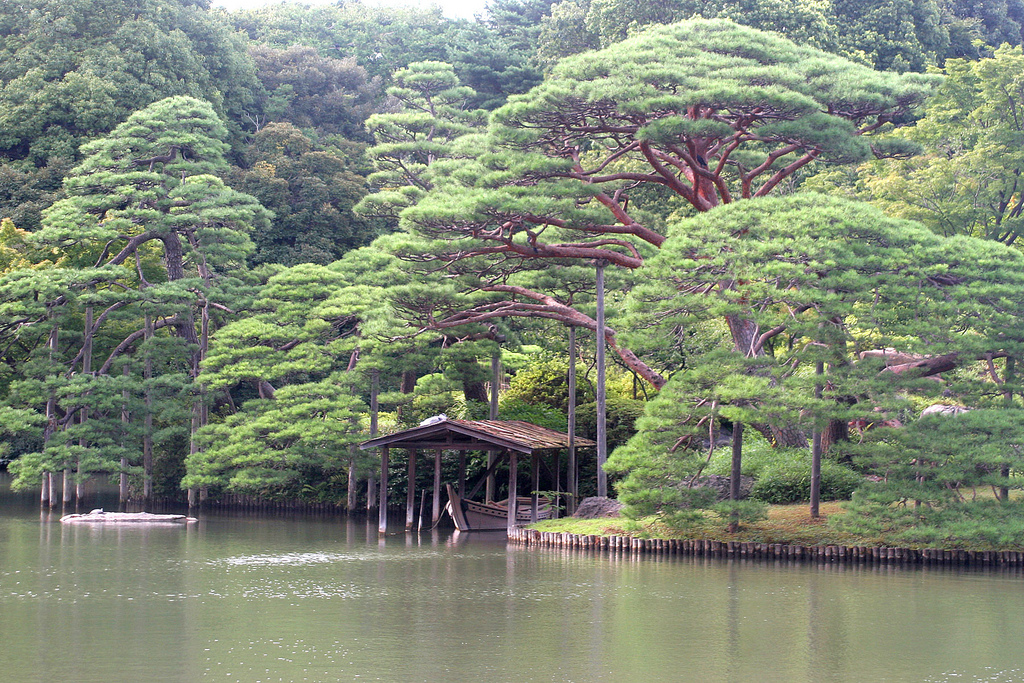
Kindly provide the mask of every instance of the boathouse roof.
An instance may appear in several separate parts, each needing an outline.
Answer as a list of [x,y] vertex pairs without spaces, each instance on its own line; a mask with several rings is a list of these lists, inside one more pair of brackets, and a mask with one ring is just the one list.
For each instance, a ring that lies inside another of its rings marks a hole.
[[[427,420],[419,426],[391,434],[374,438],[359,444],[360,449],[368,449],[377,447],[458,450],[512,450],[520,453],[531,454],[535,451],[568,448],[570,435],[523,421],[483,420],[456,420],[439,416]],[[591,447],[597,445],[593,441],[576,436],[575,445],[579,447]]]

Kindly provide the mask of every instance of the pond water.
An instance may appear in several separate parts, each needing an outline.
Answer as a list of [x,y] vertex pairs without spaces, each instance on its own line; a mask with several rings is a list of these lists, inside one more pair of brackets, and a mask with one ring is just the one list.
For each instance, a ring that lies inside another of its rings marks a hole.
[[314,517],[205,515],[189,528],[96,528],[63,526],[29,499],[0,493],[0,680],[17,682],[376,681],[728,682],[1024,681],[1024,575],[960,570],[801,566],[761,562],[616,557],[507,547],[503,535],[456,535],[449,531],[378,538],[375,520]]

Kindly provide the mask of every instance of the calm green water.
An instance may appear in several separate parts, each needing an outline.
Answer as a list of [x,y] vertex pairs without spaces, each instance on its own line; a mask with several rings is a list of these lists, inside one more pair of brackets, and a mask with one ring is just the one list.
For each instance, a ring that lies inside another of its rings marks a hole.
[[855,568],[814,568],[738,562],[632,559],[507,548],[502,537],[398,534],[378,542],[375,525],[334,519],[208,516],[192,528],[108,529],[66,527],[9,497],[0,499],[0,680],[13,682],[372,681],[414,682],[511,681],[638,682],[721,681],[1024,681],[1024,577],[1018,574]]

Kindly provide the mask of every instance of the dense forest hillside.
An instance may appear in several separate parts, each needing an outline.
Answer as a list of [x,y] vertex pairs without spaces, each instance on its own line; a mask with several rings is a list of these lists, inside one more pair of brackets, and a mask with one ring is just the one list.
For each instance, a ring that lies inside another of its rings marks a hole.
[[[1024,6],[1019,0],[842,0],[778,2],[774,0],[493,0],[476,20],[447,19],[439,8],[281,3],[230,13],[199,0],[0,0],[0,454],[20,486],[42,486],[51,500],[69,500],[89,476],[118,476],[124,497],[218,496],[229,492],[365,504],[374,462],[353,448],[374,423],[391,430],[437,415],[486,417],[493,360],[502,366],[500,415],[565,430],[569,415],[567,368],[578,365],[577,425],[595,433],[595,264],[603,270],[607,300],[609,473],[632,514],[653,513],[680,524],[711,505],[733,526],[761,510],[751,501],[715,502],[696,482],[708,473],[755,476],[754,498],[770,502],[855,494],[851,526],[939,534],[951,510],[969,509],[980,520],[1006,513],[1020,485],[1020,383],[1015,365],[1024,337],[1021,170]],[[918,419],[932,403],[967,407],[966,416]]]

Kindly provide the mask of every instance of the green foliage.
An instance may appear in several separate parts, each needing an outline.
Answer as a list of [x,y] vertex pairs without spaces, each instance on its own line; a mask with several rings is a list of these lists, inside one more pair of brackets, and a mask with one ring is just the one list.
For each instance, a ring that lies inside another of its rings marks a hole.
[[[811,475],[810,455],[806,452],[796,454],[790,453],[790,457],[781,462],[772,463],[760,469],[757,479],[751,492],[751,497],[768,504],[786,504],[810,501]],[[821,466],[821,483],[820,496],[823,501],[849,499],[855,489],[863,483],[863,477],[848,467],[833,461],[824,459]]]
[[258,77],[267,94],[262,101],[255,103],[263,112],[247,113],[247,117],[259,134],[264,124],[288,122],[301,129],[314,129],[327,134],[338,134],[354,140],[363,138],[362,124],[372,112],[374,101],[380,93],[379,81],[370,78],[364,68],[358,65],[354,57],[337,58],[321,56],[313,47],[293,44],[279,50],[264,44],[250,46],[248,52],[254,62]]
[[718,502],[711,508],[723,523],[753,524],[768,518],[768,504],[759,500],[748,499],[746,500],[732,501],[728,500]]
[[[641,400],[608,396],[606,402],[606,435],[609,452],[626,443],[636,432],[636,422],[644,414],[645,402]],[[596,415],[597,407],[595,402],[588,402],[577,406],[576,419],[579,434],[591,439],[596,439],[597,434]]]
[[880,429],[867,432],[862,443],[849,445],[847,449],[858,466],[875,475],[858,489],[847,512],[837,524],[844,529],[860,533],[885,533],[913,544],[940,544],[944,547],[960,547],[976,542],[1004,547],[1020,542],[1024,522],[1020,500],[992,500],[985,490],[1020,489],[1022,431],[1020,409],[1004,407],[969,411],[955,416],[925,416],[900,429]]
[[361,214],[395,221],[403,209],[414,204],[422,194],[433,187],[431,166],[441,160],[466,156],[453,142],[479,128],[483,120],[483,112],[468,109],[468,102],[476,95],[472,89],[461,84],[450,64],[430,61],[413,63],[393,74],[395,85],[387,90],[398,111],[376,114],[367,120],[367,129],[377,143],[366,151],[376,169],[369,179],[378,191],[364,198],[356,208]]
[[[527,404],[544,405],[564,413],[568,410],[569,404],[568,377],[568,362],[557,358],[547,358],[533,361],[526,367],[521,369],[512,377],[509,388],[505,395],[508,399],[514,399]],[[577,407],[586,402],[593,400],[593,388],[578,375],[576,390],[576,401]]]
[[911,2],[899,0],[832,0],[825,2],[806,0],[783,2],[776,0],[665,0],[658,2],[635,3],[624,0],[564,0],[553,6],[549,17],[545,17],[539,50],[541,58],[557,58],[616,43],[649,26],[669,24],[693,17],[729,19],[746,26],[782,34],[797,43],[808,45],[886,70],[920,71],[947,58],[979,54],[974,41],[997,45],[1008,39],[1012,45],[1021,43],[1020,20],[1022,11],[1003,2],[964,3],[930,0]]
[[297,44],[315,47],[322,53],[352,59],[366,69],[371,77],[386,81],[396,72],[415,62],[434,61],[452,63],[461,81],[477,92],[472,107],[485,106],[490,109],[500,105],[511,92],[523,92],[540,81],[540,72],[529,63],[535,46],[530,29],[506,13],[491,27],[478,22],[445,19],[438,6],[410,7],[391,7],[357,3],[327,5],[319,4],[280,3],[255,9],[232,13],[228,19],[254,41],[282,50]]
[[238,38],[202,5],[178,0],[143,0],[129,4],[115,0],[78,0],[71,2],[48,0],[29,0],[16,9],[9,5],[0,24],[0,62],[4,65],[0,80],[0,156],[29,160],[41,166],[51,158],[76,158],[79,144],[110,132],[118,122],[152,103],[171,96],[191,96],[211,101],[216,112],[231,122],[235,134],[239,130],[236,123],[259,87],[253,68]]
[[979,61],[949,60],[945,66],[946,79],[937,95],[929,103],[924,117],[913,127],[899,130],[893,137],[923,146],[925,153],[909,158],[874,162],[861,167],[856,189],[860,195],[883,207],[890,214],[920,221],[940,235],[969,235],[1013,244],[1024,229],[1024,200],[1017,180],[1024,167],[1024,121],[1020,104],[1024,95],[1024,54],[1021,47],[1002,46],[992,56]]
[[363,438],[360,417],[366,408],[352,393],[344,376],[334,375],[323,381],[280,388],[273,400],[259,399],[248,401],[242,411],[201,429],[196,439],[202,450],[187,458],[187,474],[180,485],[184,488],[202,486],[223,487],[230,491],[272,495],[291,489],[308,473],[315,472],[317,477],[325,477],[347,466],[347,459],[338,456],[347,452],[347,446]]
[[365,195],[365,178],[353,171],[352,157],[358,150],[343,150],[333,146],[319,145],[290,123],[273,123],[264,127],[252,137],[244,152],[245,168],[232,168],[226,177],[232,186],[257,198],[262,205],[274,213],[271,228],[253,233],[256,250],[251,259],[255,263],[278,263],[289,265],[300,263],[330,263],[351,249],[366,245],[376,236],[377,228],[372,222],[354,215],[353,207]]

